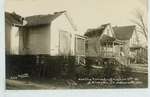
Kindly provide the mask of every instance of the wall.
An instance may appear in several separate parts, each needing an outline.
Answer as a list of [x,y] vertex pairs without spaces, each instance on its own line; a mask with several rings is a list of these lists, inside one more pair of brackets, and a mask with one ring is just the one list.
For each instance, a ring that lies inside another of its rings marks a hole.
[[82,38],[78,36],[76,36],[75,41],[75,55],[80,56],[84,56],[85,54],[85,40],[86,42],[85,38]]
[[137,45],[138,43],[138,37],[135,29],[130,40],[130,47],[134,45]]
[[[61,34],[63,30],[64,31],[70,33],[71,37],[71,43],[70,41],[71,45],[71,48],[70,46],[71,51],[71,55],[74,55],[74,44],[75,46],[74,42],[75,44],[74,37],[75,37],[74,34],[76,33],[69,22],[65,15],[66,14],[62,14],[62,15],[58,17],[54,20],[52,21],[51,30],[51,41],[50,39],[51,43],[51,46],[50,44],[51,50],[51,55],[60,55],[59,52],[59,43],[60,39],[59,38],[60,32]],[[61,45],[63,45],[62,43]]]
[[89,37],[86,43],[86,56],[89,57],[94,57],[99,56],[99,52],[98,54],[100,48],[99,41],[99,37],[91,37],[90,39]]
[[58,51],[60,56],[61,55],[67,56],[71,55],[71,34],[69,32],[65,31],[60,31],[59,36],[59,46],[58,50],[60,51]]
[[104,36],[104,34],[109,36],[112,37],[113,37],[113,33],[112,29],[110,25],[108,25],[105,29],[103,33]]
[[10,40],[11,38],[10,42],[11,40],[11,46],[10,44],[11,48],[11,51],[10,49],[11,54],[19,54],[19,31],[18,27],[12,26],[11,32],[10,36],[11,34]]
[[19,34],[18,27],[12,26],[9,22],[5,21],[5,42],[6,54],[19,54]]
[[9,24],[9,23],[5,21],[5,46],[6,54],[10,54],[10,36],[11,28],[11,24]]
[[50,25],[42,25],[44,26],[40,26],[25,28],[22,30],[22,34],[19,35],[23,37],[20,38],[20,52],[23,52],[20,54],[32,54],[30,55],[34,54],[32,55],[41,54],[50,54],[50,40],[49,42],[50,38]]

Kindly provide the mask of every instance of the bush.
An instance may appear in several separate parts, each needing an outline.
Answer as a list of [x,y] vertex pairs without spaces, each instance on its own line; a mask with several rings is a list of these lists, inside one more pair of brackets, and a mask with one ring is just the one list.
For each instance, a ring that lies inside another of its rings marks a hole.
[[87,69],[83,66],[79,66],[77,67],[76,67],[75,71],[76,73],[76,77],[79,78],[84,78],[88,76],[87,73],[88,73]]
[[130,67],[126,66],[122,66],[120,72],[121,79],[122,78],[127,78],[132,77],[132,69]]
[[102,78],[103,77],[102,70],[103,69],[91,69],[91,71],[89,73],[89,77],[92,78]]
[[119,77],[119,74],[117,68],[119,67],[115,64],[106,64],[102,66],[104,67],[103,68],[101,72],[102,72],[103,76],[103,77],[108,79],[111,78],[115,78]]

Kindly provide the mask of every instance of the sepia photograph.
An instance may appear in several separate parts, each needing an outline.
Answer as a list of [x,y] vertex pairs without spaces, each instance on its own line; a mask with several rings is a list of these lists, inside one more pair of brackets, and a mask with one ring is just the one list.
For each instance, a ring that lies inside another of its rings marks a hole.
[[148,88],[148,0],[5,0],[4,16],[5,32],[5,90],[46,90],[69,89],[137,89],[141,88],[143,89]]

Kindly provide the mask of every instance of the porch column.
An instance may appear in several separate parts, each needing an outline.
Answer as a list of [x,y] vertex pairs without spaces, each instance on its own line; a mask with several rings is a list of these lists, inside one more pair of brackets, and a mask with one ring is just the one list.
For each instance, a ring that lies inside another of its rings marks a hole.
[[113,46],[112,49],[112,53],[115,54],[114,51],[114,40],[112,46]]

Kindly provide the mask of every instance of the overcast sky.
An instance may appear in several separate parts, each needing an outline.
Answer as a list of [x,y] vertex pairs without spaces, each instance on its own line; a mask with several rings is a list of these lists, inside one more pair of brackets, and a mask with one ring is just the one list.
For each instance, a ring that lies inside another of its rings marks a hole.
[[110,23],[113,25],[131,25],[130,19],[131,19],[135,18],[133,14],[136,9],[141,9],[145,11],[146,11],[146,0],[5,0],[5,10],[9,12],[15,11],[17,13],[23,16],[29,16],[37,14],[48,14],[57,11],[67,10],[69,14],[70,15],[80,31],[81,31],[81,33],[85,32],[88,28],[97,27],[104,23]]

